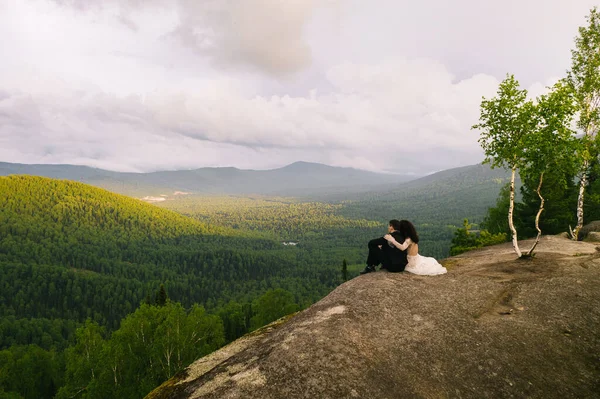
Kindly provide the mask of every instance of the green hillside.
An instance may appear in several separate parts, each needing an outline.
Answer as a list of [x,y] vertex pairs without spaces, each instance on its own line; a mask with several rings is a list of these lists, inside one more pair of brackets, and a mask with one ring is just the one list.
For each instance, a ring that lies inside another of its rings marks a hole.
[[[13,325],[23,319],[56,320],[83,322],[87,317],[114,330],[122,318],[137,308],[147,295],[152,295],[163,282],[171,298],[187,307],[197,303],[214,308],[231,300],[250,301],[272,288],[283,287],[294,294],[296,303],[307,304],[319,299],[339,283],[339,272],[305,251],[284,246],[260,233],[240,233],[223,227],[213,227],[178,214],[143,202],[80,183],[28,176],[0,177],[0,287],[0,315],[14,317]],[[65,327],[63,333],[67,336],[70,329]],[[12,342],[0,343],[4,347]],[[11,339],[7,334],[2,340]]]
[[347,216],[360,217],[367,215],[375,218],[393,214],[398,218],[404,218],[412,220],[418,223],[427,223],[435,221],[442,223],[454,223],[464,217],[474,218],[480,220],[490,206],[494,205],[501,187],[509,181],[509,173],[502,169],[491,169],[486,165],[479,164],[470,166],[447,170],[390,188],[385,191],[369,193],[358,196],[345,207],[343,214]]

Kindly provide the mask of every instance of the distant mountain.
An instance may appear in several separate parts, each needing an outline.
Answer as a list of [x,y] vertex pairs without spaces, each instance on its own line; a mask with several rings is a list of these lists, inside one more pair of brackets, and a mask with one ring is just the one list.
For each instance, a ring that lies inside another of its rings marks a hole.
[[469,190],[476,187],[486,186],[490,184],[494,187],[505,184],[509,181],[510,176],[510,172],[502,168],[492,169],[487,165],[476,164],[468,166],[450,169],[442,171],[401,184],[394,186],[390,186],[389,189],[379,194],[379,198],[397,198],[398,196],[407,197],[418,196],[422,195],[427,196],[438,196],[442,194],[458,192],[468,189]]
[[[464,218],[468,218],[472,221],[478,222],[482,220],[486,213],[488,208],[495,205],[500,189],[510,181],[510,172],[503,169],[492,169],[486,165],[477,164],[443,171],[419,179],[389,187],[381,191],[359,194],[345,198],[349,201],[342,214],[347,217],[360,218],[364,217],[371,220],[408,219],[416,223],[422,223],[439,230],[448,225],[455,225]],[[329,201],[340,200],[339,197],[330,196]],[[520,185],[519,179],[515,184]]]
[[350,168],[334,167],[326,165],[306,162],[297,162],[281,168],[269,170],[243,170],[231,167],[215,168],[202,168],[193,170],[165,171],[146,173],[129,173],[115,172],[83,166],[65,165],[32,165],[8,163],[0,163],[0,175],[21,174],[72,180],[104,188],[119,193],[135,196],[147,196],[170,195],[177,191],[196,194],[254,194],[291,196],[317,194],[332,192],[362,192],[385,185],[395,185],[414,179],[414,176],[384,174],[371,172]]

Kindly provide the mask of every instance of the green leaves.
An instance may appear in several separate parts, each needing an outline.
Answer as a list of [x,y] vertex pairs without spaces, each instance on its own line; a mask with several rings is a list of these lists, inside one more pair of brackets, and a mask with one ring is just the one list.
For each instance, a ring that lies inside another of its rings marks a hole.
[[484,163],[491,163],[491,167],[509,167],[511,171],[511,178],[508,217],[508,221],[512,234],[513,247],[520,258],[521,252],[518,245],[517,232],[513,224],[514,184],[517,170],[526,162],[526,136],[534,130],[537,123],[536,108],[531,101],[527,99],[527,90],[519,90],[519,84],[512,74],[499,84],[498,95],[490,100],[482,100],[480,122],[472,127],[481,131],[479,142],[484,150],[486,157]]
[[587,18],[588,25],[579,28],[579,34],[575,40],[575,47],[572,51],[572,59],[571,68],[567,74],[567,81],[574,93],[580,110],[578,122],[578,126],[588,135],[596,134],[600,124],[600,20],[600,15],[597,8],[593,8]]
[[590,166],[600,158],[596,149],[598,141],[598,130],[600,126],[600,15],[597,8],[593,8],[587,18],[588,25],[579,28],[579,34],[575,41],[575,47],[572,51],[572,59],[571,68],[567,74],[567,81],[574,94],[577,104],[578,117],[577,125],[583,132],[579,150],[580,188],[577,206],[577,226],[572,232],[573,238],[577,240],[579,230],[583,227],[584,219],[584,199]]
[[558,82],[548,94],[540,96],[534,109],[536,126],[523,138],[524,152],[524,161],[520,169],[521,176],[526,179],[530,177],[538,177],[550,168],[556,168],[575,173],[577,161],[576,154],[579,150],[578,143],[571,125],[577,108],[572,89],[563,82]]
[[62,361],[55,351],[46,351],[36,345],[28,345],[26,346],[14,346],[6,350],[0,351],[0,398],[23,398],[28,399],[51,398],[56,394],[56,389],[60,385]]
[[481,131],[479,142],[484,151],[486,157],[484,163],[490,163],[492,167],[519,167],[522,163],[524,155],[524,137],[535,127],[535,108],[532,102],[527,99],[527,91],[519,89],[519,84],[513,75],[507,75],[506,79],[500,83],[496,97],[489,100],[483,99],[481,105],[480,123],[471,128]]
[[253,309],[256,313],[254,317],[252,317],[251,322],[252,329],[258,328],[289,314],[299,310],[298,306],[295,302],[293,295],[288,291],[281,289],[268,290],[269,291],[259,298],[253,303]]
[[471,232],[472,225],[468,221],[468,219],[464,219],[463,228],[460,228],[455,231],[455,235],[452,241],[452,246],[449,253],[453,256],[485,246],[493,245],[502,243],[506,241],[507,234],[505,233],[492,234],[486,230],[482,230],[478,232]]
[[67,351],[67,363],[66,384],[60,391],[57,397],[62,398],[72,397],[75,393],[85,391],[85,397],[108,397],[133,398],[142,397],[155,387],[186,367],[195,360],[221,347],[225,343],[222,322],[218,316],[207,314],[201,306],[195,306],[188,312],[178,303],[168,301],[164,306],[143,305],[124,319],[119,329],[107,340],[102,339],[102,329],[95,323],[88,321],[85,326],[77,330],[77,343]]
[[[540,180],[536,190],[540,199],[538,216],[535,221],[537,229],[539,225],[539,216],[543,210],[544,201],[541,192],[544,174],[548,171],[556,169],[575,172],[577,162],[576,154],[582,150],[571,127],[571,123],[577,110],[574,92],[571,87],[563,82],[558,82],[549,93],[538,98],[537,103],[527,100],[527,91],[519,89],[519,84],[511,74],[500,85],[496,97],[482,101],[480,123],[472,128],[481,130],[480,143],[486,154],[485,162],[491,163],[493,167],[500,166],[509,167],[514,171],[518,169],[523,180],[530,182]],[[508,225],[513,234],[513,242],[516,253],[520,254],[516,237],[516,229],[513,225],[512,215],[514,195],[510,194],[508,205]],[[504,225],[498,217],[494,216],[494,225]]]

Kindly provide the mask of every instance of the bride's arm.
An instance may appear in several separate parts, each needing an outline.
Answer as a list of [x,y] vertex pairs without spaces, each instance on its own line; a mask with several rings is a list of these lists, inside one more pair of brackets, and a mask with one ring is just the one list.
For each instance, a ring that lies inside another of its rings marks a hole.
[[383,237],[387,240],[397,248],[401,250],[402,251],[406,250],[408,247],[412,242],[410,238],[406,238],[406,239],[402,244],[398,243],[392,235],[389,234]]

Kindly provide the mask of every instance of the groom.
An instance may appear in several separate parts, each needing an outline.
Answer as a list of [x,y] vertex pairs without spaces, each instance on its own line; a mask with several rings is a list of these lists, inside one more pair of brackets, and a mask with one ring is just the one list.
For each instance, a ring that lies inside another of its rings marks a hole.
[[[394,246],[389,244],[385,238],[381,237],[369,241],[368,245],[369,251],[367,261],[367,265],[364,270],[359,273],[364,274],[376,271],[375,266],[382,264],[381,269],[385,269],[391,272],[399,272],[403,271],[408,262],[406,251],[402,251]],[[400,232],[400,222],[395,219],[389,221],[388,231],[399,243],[403,243],[405,239]]]

